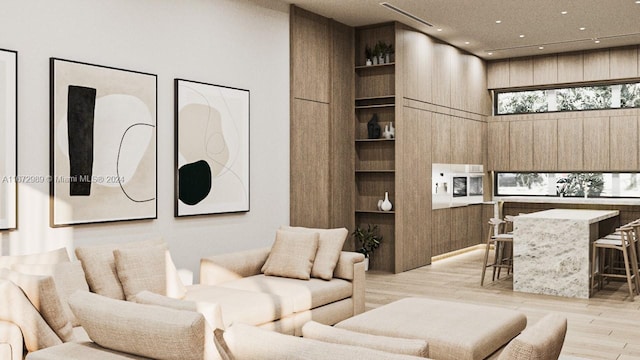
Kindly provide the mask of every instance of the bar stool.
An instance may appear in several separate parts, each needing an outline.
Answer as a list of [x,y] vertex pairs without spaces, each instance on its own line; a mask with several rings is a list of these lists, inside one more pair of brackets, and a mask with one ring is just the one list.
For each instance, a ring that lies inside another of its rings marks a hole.
[[[507,268],[509,274],[511,271],[513,262],[511,255],[505,257],[504,252],[505,246],[512,246],[513,240],[513,234],[507,234],[500,231],[504,228],[505,221],[495,218],[491,218],[488,222],[489,229],[485,252],[484,260],[481,279],[481,286],[483,286],[487,267],[492,267],[493,271],[492,277],[492,281],[496,281],[496,270],[498,270],[498,280],[500,275],[499,270],[502,268]],[[494,262],[488,265],[489,252],[492,244],[494,247]]]
[[[595,288],[596,277],[598,277],[598,289],[602,289],[602,280],[608,278],[621,278],[626,279],[629,289],[629,293],[633,302],[634,294],[638,292],[638,260],[636,252],[636,240],[633,227],[625,227],[617,228],[615,233],[619,233],[619,237],[615,235],[599,239],[593,242],[591,269],[591,290]],[[612,250],[621,251],[624,264],[624,274],[616,273],[612,261],[605,263],[606,253],[607,250]],[[598,260],[598,266],[596,266],[596,260]]]

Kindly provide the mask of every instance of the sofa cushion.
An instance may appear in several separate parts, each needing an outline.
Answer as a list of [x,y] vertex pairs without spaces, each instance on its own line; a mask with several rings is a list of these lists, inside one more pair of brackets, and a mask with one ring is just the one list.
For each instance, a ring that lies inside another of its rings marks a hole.
[[219,304],[212,302],[197,302],[171,298],[147,291],[142,291],[133,298],[133,301],[139,303],[144,304],[161,306],[179,310],[192,311],[201,313],[208,322],[211,327],[215,329],[217,328],[224,329],[225,327],[222,318],[222,313]]
[[261,271],[266,275],[280,276],[300,279],[305,280],[309,280],[311,271],[318,247],[318,233],[312,233],[290,232],[279,230],[276,233],[276,238],[269,255]]
[[3,300],[3,304],[0,307],[0,319],[15,324],[20,328],[24,340],[25,346],[28,351],[36,351],[47,347],[62,344],[61,340],[45,321],[37,310],[18,286],[12,282],[7,280],[0,280],[0,296]]
[[255,292],[268,293],[287,299],[292,299],[293,303],[293,312],[299,312],[311,309],[347,298],[352,295],[353,288],[352,283],[341,279],[335,279],[328,281],[313,278],[308,281],[302,281],[297,279],[260,275],[257,275],[217,285],[223,287]]
[[235,360],[279,360],[283,359],[294,360],[324,360],[328,359],[337,360],[365,359],[370,360],[387,360],[416,359],[425,360],[422,358],[406,355],[393,354],[361,347],[338,344],[334,344],[282,334],[242,324],[236,324],[229,329],[225,331],[224,337]]
[[559,315],[551,314],[547,315],[530,328],[526,329],[506,346],[500,355],[499,360],[557,360],[562,349],[567,329],[567,319]]
[[262,293],[223,287],[219,286],[197,285],[187,286],[187,292],[183,300],[198,302],[210,302],[219,304],[221,309],[225,327],[227,327],[236,322],[241,322],[253,325],[259,325],[277,320],[293,313],[293,299],[266,293]]
[[16,264],[12,266],[12,269],[21,273],[35,275],[52,276],[63,308],[70,322],[73,327],[79,326],[79,323],[75,317],[68,304],[68,299],[71,294],[78,290],[89,291],[89,289],[81,263],[78,261],[74,262],[64,262],[56,264]]
[[[117,249],[144,248],[155,246],[167,246],[161,239],[155,239],[129,243],[99,245],[95,246],[77,247],[75,251],[77,257],[82,263],[89,286],[92,292],[116,299],[124,300],[125,296],[123,288],[118,276],[113,251]],[[175,289],[175,293],[171,297],[180,297],[184,295],[185,289],[180,280],[174,265],[172,261],[166,260],[167,269],[168,289]]]
[[281,229],[287,231],[312,233],[316,231],[319,235],[318,247],[311,273],[312,277],[320,278],[326,280],[332,280],[334,270],[338,261],[349,231],[345,228],[325,229],[298,227],[282,226]]
[[141,304],[113,299],[96,294],[78,291],[70,297],[70,306],[93,342],[103,347],[136,355],[165,360],[197,360],[218,358],[213,342],[212,331],[202,315],[194,312],[177,310],[163,307]]
[[0,256],[0,268],[11,268],[12,265],[17,264],[53,264],[63,262],[69,262],[70,260],[66,248],[61,248],[41,253],[25,255]]
[[52,330],[57,334],[59,338],[65,342],[74,340],[72,326],[59,298],[54,279],[50,276],[43,276],[24,274],[8,269],[0,269],[0,279],[8,280],[19,286],[24,292],[29,300],[40,313]]
[[20,329],[15,323],[0,320],[0,359],[4,359],[6,360],[11,359],[15,360],[23,358],[23,337]]
[[397,354],[401,354],[425,357],[429,355],[428,348],[428,344],[425,340],[415,339],[410,339],[372,335],[364,333],[359,333],[326,325],[313,321],[308,321],[302,328],[302,336],[305,338],[313,339],[329,343],[358,346]]
[[25,360],[111,360],[151,360],[148,358],[124,353],[104,348],[92,342],[69,342],[61,345],[30,353],[26,356]]
[[162,295],[167,295],[166,282],[167,276],[165,258],[166,249],[164,245],[158,245],[141,248],[131,248],[115,249],[113,252],[118,277],[122,285],[126,300],[131,300],[138,293],[145,290]]

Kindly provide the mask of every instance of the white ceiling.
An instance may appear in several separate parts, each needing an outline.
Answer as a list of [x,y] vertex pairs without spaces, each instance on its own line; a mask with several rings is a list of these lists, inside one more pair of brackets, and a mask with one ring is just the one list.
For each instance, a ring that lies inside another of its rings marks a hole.
[[[430,23],[434,26],[428,27],[379,5],[383,0],[280,0],[287,3],[293,3],[302,8],[351,26],[359,26],[392,21],[399,21],[487,60],[505,58],[640,44],[640,3],[635,0],[437,0],[387,0],[387,2]],[[495,22],[501,20],[500,25]]]

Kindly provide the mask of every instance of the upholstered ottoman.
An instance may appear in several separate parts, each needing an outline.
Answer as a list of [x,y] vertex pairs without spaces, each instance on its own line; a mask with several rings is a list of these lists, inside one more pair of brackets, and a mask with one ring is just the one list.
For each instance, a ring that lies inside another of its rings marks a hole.
[[338,323],[336,327],[369,334],[424,339],[429,343],[429,358],[440,360],[480,360],[486,358],[519,334],[526,326],[526,316],[518,311],[500,308],[434,300],[423,298],[406,298],[358,315]]

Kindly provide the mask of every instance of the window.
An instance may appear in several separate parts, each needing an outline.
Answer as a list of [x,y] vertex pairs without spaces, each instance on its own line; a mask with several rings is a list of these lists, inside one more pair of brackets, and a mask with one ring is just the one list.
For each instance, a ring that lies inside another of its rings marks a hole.
[[588,197],[607,197],[640,198],[640,175],[636,173],[528,173],[521,172],[517,173],[504,173],[496,173],[494,192],[496,196],[538,196],[571,197],[585,197],[585,191]]
[[640,107],[640,83],[575,87],[539,90],[531,90],[511,92],[497,92],[495,110],[496,115],[566,111],[573,111]]

